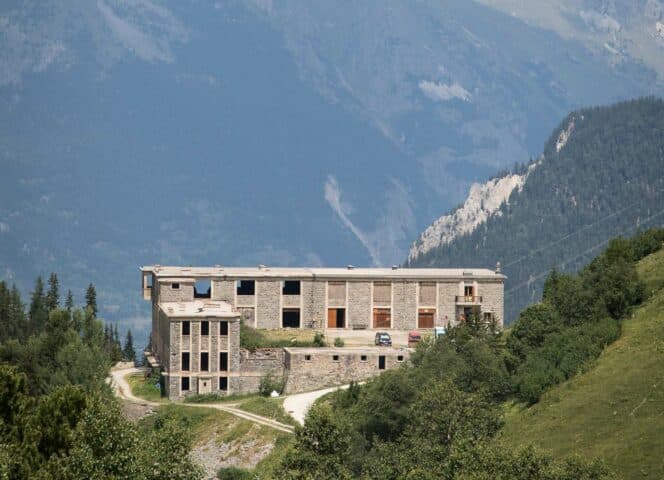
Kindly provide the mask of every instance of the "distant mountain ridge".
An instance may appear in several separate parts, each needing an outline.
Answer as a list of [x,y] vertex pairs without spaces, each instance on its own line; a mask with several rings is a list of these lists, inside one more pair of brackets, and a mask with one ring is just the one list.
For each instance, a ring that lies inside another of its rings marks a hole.
[[506,175],[472,187],[467,200],[460,206],[433,222],[412,245],[406,264],[410,266],[436,266],[463,265],[477,267],[494,267],[499,260],[508,278],[506,285],[506,320],[513,320],[523,306],[539,298],[546,273],[553,266],[570,272],[586,262],[612,237],[639,229],[664,224],[664,100],[652,98],[644,98],[610,106],[579,110],[568,115],[547,141],[542,156],[528,165]]

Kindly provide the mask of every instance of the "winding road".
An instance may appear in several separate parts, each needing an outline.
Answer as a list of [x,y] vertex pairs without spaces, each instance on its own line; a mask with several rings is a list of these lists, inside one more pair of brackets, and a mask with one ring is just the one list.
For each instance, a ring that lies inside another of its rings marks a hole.
[[[232,404],[223,404],[213,403],[205,404],[183,403],[182,405],[193,408],[211,408],[227,412],[240,418],[284,432],[289,433],[293,433],[294,427],[269,418],[254,414],[237,408]],[[113,370],[111,371],[110,384],[116,396],[122,400],[148,406],[158,407],[164,405],[164,403],[150,401],[137,397],[132,393],[131,388],[125,378],[128,375],[143,372],[139,368],[132,367]]]

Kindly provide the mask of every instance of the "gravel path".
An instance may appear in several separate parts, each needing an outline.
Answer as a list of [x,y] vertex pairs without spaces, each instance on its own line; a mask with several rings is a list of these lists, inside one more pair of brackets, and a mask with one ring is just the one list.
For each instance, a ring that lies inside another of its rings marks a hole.
[[[154,402],[139,398],[133,395],[130,387],[125,378],[128,375],[143,372],[139,368],[132,367],[112,370],[109,378],[111,386],[117,397],[127,401],[141,404],[141,405],[158,407],[165,403]],[[207,404],[182,403],[182,405],[193,408],[211,408],[227,412],[240,418],[288,433],[292,433],[295,429],[291,426],[274,420],[244,411],[231,405],[209,403]]]
[[287,413],[293,417],[299,424],[304,424],[304,420],[309,409],[317,399],[331,392],[342,389],[347,389],[348,385],[338,386],[315,391],[290,395],[285,398],[283,406]]

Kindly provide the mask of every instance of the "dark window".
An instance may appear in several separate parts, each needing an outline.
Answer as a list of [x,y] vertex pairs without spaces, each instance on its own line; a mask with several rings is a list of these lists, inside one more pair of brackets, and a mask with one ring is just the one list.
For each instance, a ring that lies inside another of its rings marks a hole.
[[367,360],[367,356],[365,355],[361,355],[361,361],[366,362]]
[[210,279],[200,279],[195,282],[194,289],[194,298],[211,298],[211,283]]
[[181,370],[186,371],[190,370],[190,353],[188,352],[183,352],[181,355]]
[[172,289],[178,289],[180,288],[180,284],[178,283],[172,283],[171,286]]
[[209,321],[202,321],[201,324],[201,335],[205,336],[209,335]]
[[222,391],[227,391],[228,389],[228,377],[219,377],[219,390]]
[[229,335],[228,334],[228,322],[226,321],[221,321],[220,324],[220,335],[225,336]]
[[283,328],[300,328],[300,309],[284,309],[282,313],[282,324]]
[[300,295],[300,286],[301,282],[298,280],[287,280],[283,282],[283,287],[282,291],[283,295]]
[[339,361],[339,355],[333,355],[332,359],[336,362]]
[[305,355],[305,361],[311,361],[311,355]]
[[182,335],[190,335],[190,321],[183,321],[182,324]]
[[398,355],[400,356],[397,356],[397,360],[398,362],[402,362],[404,358],[402,355]]
[[184,391],[189,391],[190,387],[190,378],[188,377],[181,377],[181,390]]
[[220,357],[219,364],[220,362],[219,370],[222,371],[227,371],[228,369],[228,353],[226,352],[220,352]]
[[379,370],[382,370],[386,368],[385,365],[385,356],[381,355],[380,357],[379,355],[379,362],[378,366]]
[[200,371],[208,371],[209,369],[209,353],[207,352],[201,352],[200,357]]
[[255,280],[238,280],[236,290],[237,295],[255,295]]

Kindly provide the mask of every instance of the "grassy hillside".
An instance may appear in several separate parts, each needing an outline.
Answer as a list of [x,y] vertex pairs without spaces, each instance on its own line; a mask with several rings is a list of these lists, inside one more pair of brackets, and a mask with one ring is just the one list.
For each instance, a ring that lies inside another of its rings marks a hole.
[[621,338],[607,348],[597,361],[596,367],[556,387],[544,395],[539,403],[530,408],[512,407],[506,416],[506,424],[498,440],[506,445],[535,445],[559,457],[572,454],[601,458],[623,479],[647,478],[664,478],[664,249],[640,261],[638,268],[639,273],[646,283],[650,298],[625,321]]

